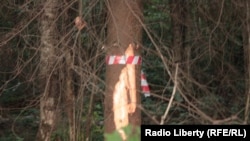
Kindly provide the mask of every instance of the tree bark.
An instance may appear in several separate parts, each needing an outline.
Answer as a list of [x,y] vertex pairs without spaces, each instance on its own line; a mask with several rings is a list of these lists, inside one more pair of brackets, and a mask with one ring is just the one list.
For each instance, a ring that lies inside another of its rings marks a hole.
[[41,48],[40,61],[40,71],[41,85],[40,83],[42,94],[40,100],[40,123],[37,137],[37,141],[50,141],[51,135],[55,129],[58,112],[58,104],[60,100],[60,94],[58,91],[59,87],[58,82],[58,73],[56,70],[56,50],[58,42],[57,38],[56,25],[56,21],[58,10],[59,0],[47,0],[43,1],[44,11],[41,21],[41,28],[40,26],[41,33],[41,43],[40,50]]
[[244,50],[245,66],[245,84],[246,90],[245,88],[246,98],[245,110],[244,117],[244,123],[246,124],[250,123],[247,121],[249,121],[250,103],[250,3],[249,1],[245,1],[245,12],[244,17],[245,17],[243,21],[244,25],[243,28],[243,46]]
[[[187,78],[188,68],[187,69],[188,55],[188,50],[185,46],[184,41],[185,43],[186,29],[186,24],[185,26],[186,18],[186,12],[187,14],[186,5],[186,1],[178,0],[171,0],[170,3],[170,8],[171,12],[170,13],[171,17],[172,35],[172,39],[171,44],[173,52],[173,56],[172,58],[173,62],[172,73],[172,77],[173,79],[176,72],[177,64],[178,64],[179,71],[177,73],[177,77],[175,81],[174,79],[174,84],[177,88],[178,91],[182,91],[182,92],[186,91],[187,84],[185,84],[189,78]],[[186,48],[186,53],[185,51]]]
[[170,2],[171,12],[171,16],[172,34],[172,46],[174,54],[173,59],[174,63],[179,62],[185,61],[183,59],[184,55],[184,51],[185,29],[185,22],[184,24],[186,17],[186,11],[185,6],[186,2],[181,0],[171,0]]
[[[106,65],[106,81],[105,104],[105,122],[104,120],[105,133],[110,133],[117,129],[119,129],[130,124],[138,127],[141,123],[141,113],[138,107],[140,103],[140,96],[139,92],[140,84],[140,65],[124,64],[126,65]],[[140,55],[140,46],[142,35],[142,30],[141,26],[142,14],[141,0],[128,1],[126,0],[106,0],[109,12],[108,26],[107,47],[107,56],[114,55],[124,55],[131,56]]]
[[75,96],[73,90],[73,86],[72,82],[73,80],[71,70],[72,67],[73,69],[73,61],[72,56],[69,51],[65,56],[65,66],[64,66],[66,70],[65,81],[66,81],[65,84],[64,102],[63,104],[64,104],[68,119],[69,125],[69,135],[70,141],[75,141],[76,135],[76,128],[75,111]]

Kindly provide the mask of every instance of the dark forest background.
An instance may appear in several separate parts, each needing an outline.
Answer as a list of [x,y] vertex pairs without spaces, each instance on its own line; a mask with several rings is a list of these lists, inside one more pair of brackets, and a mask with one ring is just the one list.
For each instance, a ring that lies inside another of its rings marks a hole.
[[[151,97],[141,97],[142,124],[249,124],[250,83],[250,3],[246,0],[187,0],[143,0],[143,13],[144,17],[142,25],[143,29],[142,69],[146,76],[150,87]],[[41,48],[40,44],[41,36],[41,15],[43,11],[43,1],[35,0],[0,0],[0,141],[33,141],[36,137],[39,125],[40,115],[39,100],[44,89],[40,83],[39,67],[41,67],[40,54]],[[57,52],[55,59],[55,68],[58,75],[58,89],[61,93],[66,87],[60,83],[66,81],[67,61],[61,57],[69,51],[74,55],[74,61],[72,75],[72,84],[75,89],[75,115],[77,140],[103,140],[103,122],[105,118],[103,112],[103,106],[105,87],[105,42],[107,33],[107,2],[100,0],[84,0],[80,2],[76,0],[62,0],[58,6],[57,29],[56,36],[59,40]],[[59,125],[50,138],[54,141],[67,141],[68,123],[66,116],[67,103],[63,102],[58,106],[63,115],[58,121]],[[74,24],[74,18],[80,14],[88,24],[80,33]],[[59,92],[58,98],[62,96]]]

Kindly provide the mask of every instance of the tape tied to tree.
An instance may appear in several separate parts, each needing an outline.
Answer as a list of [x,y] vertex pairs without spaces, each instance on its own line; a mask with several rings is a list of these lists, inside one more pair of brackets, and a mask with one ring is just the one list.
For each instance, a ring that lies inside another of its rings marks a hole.
[[[106,64],[110,65],[121,64],[126,65],[124,64],[129,64],[140,65],[142,62],[142,58],[139,56],[129,56],[121,55],[123,56],[110,55],[112,56],[107,56],[106,59]],[[141,71],[141,86],[142,92],[143,92],[145,97],[149,97],[150,95],[150,89],[144,73],[145,72]]]
[[134,64],[136,65],[141,64],[141,57],[139,56],[124,56],[126,55],[121,56],[117,56],[113,55],[114,56],[109,56],[106,58],[106,62],[108,65],[119,64]]

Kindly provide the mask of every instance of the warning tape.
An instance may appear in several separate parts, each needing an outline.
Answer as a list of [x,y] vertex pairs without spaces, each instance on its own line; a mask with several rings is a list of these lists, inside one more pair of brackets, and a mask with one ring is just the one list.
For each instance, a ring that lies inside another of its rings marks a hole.
[[[140,65],[142,61],[142,60],[140,56],[124,56],[126,55],[119,56],[114,55],[110,56],[107,56],[106,59],[106,64],[110,65],[119,64],[129,64]],[[141,71],[141,84],[142,92],[143,92],[145,97],[149,97],[150,95],[150,89],[144,73],[145,72]]]
[[145,97],[149,97],[150,95],[150,91],[149,86],[144,73],[145,72],[141,71],[141,84],[142,92],[143,92]]
[[106,62],[108,65],[117,64],[141,64],[141,60],[142,60],[140,56],[123,56],[125,55],[121,56],[116,56],[112,55],[114,56],[109,56],[106,58]]

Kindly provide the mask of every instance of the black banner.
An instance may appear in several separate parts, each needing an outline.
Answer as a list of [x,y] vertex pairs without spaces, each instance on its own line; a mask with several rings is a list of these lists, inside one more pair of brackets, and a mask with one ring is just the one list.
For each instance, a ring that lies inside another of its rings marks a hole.
[[142,141],[151,140],[157,139],[157,141],[161,141],[169,139],[183,139],[193,141],[200,141],[204,140],[209,141],[214,141],[232,139],[236,141],[250,141],[250,125],[142,125],[141,128],[141,139]]

